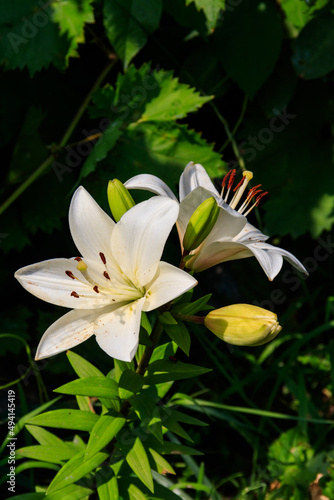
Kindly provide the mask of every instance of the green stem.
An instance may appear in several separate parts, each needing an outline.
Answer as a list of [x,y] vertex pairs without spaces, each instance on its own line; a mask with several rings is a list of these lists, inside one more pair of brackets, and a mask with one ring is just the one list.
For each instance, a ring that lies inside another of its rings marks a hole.
[[144,376],[148,365],[150,361],[151,357],[158,342],[163,329],[163,327],[158,318],[157,318],[150,337],[151,342],[152,342],[150,346],[146,346],[142,357],[139,362],[136,373],[142,376]]
[[223,116],[221,114],[216,106],[213,102],[209,102],[219,120],[223,125],[226,133],[230,142],[231,142],[234,153],[237,160],[239,164],[243,171],[245,171],[246,167],[243,159],[239,151],[238,146],[229,128],[229,126],[227,122]]
[[177,319],[181,319],[180,320],[194,323],[199,324],[204,324],[205,318],[205,317],[193,315],[186,315],[178,313],[171,314]]
[[[68,127],[58,146],[60,148],[64,147],[69,139],[91,100],[92,93],[100,86],[102,82],[117,60],[116,57],[113,61],[109,62],[99,76],[84,100],[76,114]],[[42,163],[12,194],[0,207],[0,215],[37,179],[52,163],[55,159],[54,153],[47,157]]]
[[[231,133],[231,136],[234,137],[243,120],[247,107],[248,102],[248,98],[247,95],[245,95],[242,106],[241,112],[237,121]],[[226,141],[219,150],[219,154],[220,152],[221,154],[231,141],[229,136]]]

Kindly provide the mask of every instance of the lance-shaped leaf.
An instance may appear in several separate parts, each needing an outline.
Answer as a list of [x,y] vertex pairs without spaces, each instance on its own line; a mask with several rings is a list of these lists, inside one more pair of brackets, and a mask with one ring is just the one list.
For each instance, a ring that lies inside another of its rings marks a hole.
[[103,373],[97,368],[92,364],[82,357],[76,353],[72,351],[68,351],[66,354],[68,359],[72,366],[75,372],[80,378],[91,377],[104,377]]
[[61,464],[65,461],[70,459],[76,455],[77,451],[73,448],[68,447],[60,445],[61,446],[47,445],[36,445],[32,446],[28,446],[17,450],[16,453],[17,458],[21,458],[25,457],[37,460],[49,462],[57,464]]
[[159,474],[166,475],[167,473],[172,474],[176,474],[173,468],[166,459],[161,456],[156,450],[149,448],[149,451],[155,464],[157,470]]
[[31,425],[27,424],[26,428],[38,442],[39,444],[44,445],[54,446],[56,447],[60,446],[67,447],[67,444],[58,437],[52,433],[41,427],[35,425]]
[[148,489],[152,492],[154,491],[153,481],[151,469],[147,455],[144,447],[139,437],[136,437],[132,443],[133,444],[126,444],[126,440],[119,436],[118,443],[120,449],[128,464],[133,471]]
[[175,362],[171,360],[158,360],[150,364],[147,370],[148,374],[144,377],[146,384],[157,384],[169,381],[178,380],[195,377],[211,371],[211,369],[206,368],[190,364],[186,364],[179,361]]
[[58,473],[53,480],[50,485],[47,491],[47,495],[57,491],[77,481],[86,475],[94,470],[104,461],[108,459],[109,455],[106,453],[98,453],[88,459],[89,460],[84,461],[85,451],[79,453],[75,456],[68,462],[64,466]]
[[142,425],[146,428],[148,433],[154,435],[159,441],[159,442],[163,443],[162,425],[159,407],[154,403],[153,399],[144,393],[145,391],[135,396],[130,398],[130,402],[142,422]]
[[87,377],[72,381],[54,390],[54,392],[57,392],[65,394],[94,397],[99,397],[113,399],[118,399],[118,384],[114,380],[104,377]]
[[85,460],[98,452],[112,441],[113,438],[115,437],[125,424],[126,420],[124,417],[116,417],[108,415],[102,415],[96,423],[91,431],[89,440],[87,446]]
[[130,370],[125,370],[122,374],[119,381],[119,394],[122,399],[127,399],[136,393],[140,391],[144,383],[144,378],[140,375]]
[[99,500],[119,500],[120,496],[119,495],[118,483],[117,478],[113,470],[108,466],[104,466],[97,470],[96,475],[97,490],[99,498]]
[[98,415],[91,412],[86,412],[81,410],[65,409],[59,409],[41,414],[29,419],[27,423],[35,425],[58,428],[80,430],[90,432],[99,418]]
[[176,320],[176,324],[164,324],[164,330],[168,335],[180,348],[188,357],[191,343],[190,335],[187,328],[183,322],[177,322]]

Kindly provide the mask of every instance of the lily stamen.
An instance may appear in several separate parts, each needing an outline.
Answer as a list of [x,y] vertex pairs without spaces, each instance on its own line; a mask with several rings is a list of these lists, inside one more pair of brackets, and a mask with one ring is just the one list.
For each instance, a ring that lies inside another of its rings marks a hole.
[[230,171],[230,175],[227,188],[227,193],[225,197],[224,201],[227,202],[228,197],[230,193],[230,191],[233,185],[236,173],[236,169],[234,169]]
[[244,215],[247,216],[253,208],[258,206],[261,199],[263,197],[269,193],[267,191],[262,193],[256,198],[255,202]]
[[244,193],[249,182],[253,177],[253,173],[249,171],[244,171],[242,179],[234,189],[235,193],[230,204],[231,208],[235,208],[239,202],[243,194]]

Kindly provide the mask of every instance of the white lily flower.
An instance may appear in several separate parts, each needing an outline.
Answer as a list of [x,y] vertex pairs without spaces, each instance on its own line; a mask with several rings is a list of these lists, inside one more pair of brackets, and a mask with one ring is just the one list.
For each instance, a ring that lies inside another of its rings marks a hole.
[[138,347],[141,312],[155,309],[181,295],[196,285],[197,281],[187,273],[165,262],[160,261],[166,240],[178,216],[179,208],[177,203],[165,197],[155,197],[137,205],[124,214],[117,224],[103,211],[84,188],[80,186],[73,196],[69,212],[69,225],[74,242],[81,256],[70,259],[65,258],[49,260],[25,267],[16,272],[15,276],[24,288],[41,299],[51,303],[73,309],[50,326],[44,334],[37,349],[36,359],[42,359],[54,355],[78,345],[95,334],[97,342],[104,351],[112,357],[126,361],[132,360]]
[[[196,249],[192,251],[186,265],[190,269],[199,272],[222,262],[255,256],[269,279],[273,280],[281,269],[284,258],[297,269],[303,273],[308,274],[301,262],[289,252],[281,248],[266,243],[268,237],[249,223],[246,217],[253,207],[257,206],[261,198],[266,194],[257,186],[249,190],[244,202],[240,201],[253,174],[247,171],[243,173],[243,177],[237,186],[233,189],[235,171],[231,171],[224,177],[221,193],[216,189],[206,171],[202,165],[189,162],[181,175],[179,188],[180,210],[177,224],[181,245],[189,219],[198,206],[207,198],[214,196],[222,210],[213,229],[203,243]],[[145,189],[160,195],[167,196],[173,200],[177,199],[168,186],[160,178],[147,174],[142,174],[129,179],[124,185],[129,189]]]

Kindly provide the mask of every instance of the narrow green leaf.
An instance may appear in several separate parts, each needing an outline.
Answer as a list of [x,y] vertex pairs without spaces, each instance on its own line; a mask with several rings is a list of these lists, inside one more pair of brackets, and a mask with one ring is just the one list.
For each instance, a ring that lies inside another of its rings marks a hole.
[[119,396],[123,399],[127,399],[136,393],[140,391],[142,387],[144,382],[144,378],[140,375],[133,371],[129,370],[125,370],[122,374],[119,383]]
[[67,444],[65,443],[58,437],[52,433],[41,427],[39,427],[35,425],[31,425],[27,424],[26,428],[33,437],[37,440],[40,445],[46,445],[58,447],[59,446],[67,447]]
[[92,411],[91,409],[90,400],[88,397],[84,396],[76,396],[76,399],[79,409],[85,411]]
[[36,468],[43,468],[57,471],[58,472],[60,468],[60,466],[55,464],[33,460],[31,461],[26,461],[16,466],[16,474],[18,474],[26,470],[28,470]]
[[159,316],[159,320],[162,324],[167,325],[176,325],[177,323],[177,322],[170,312],[166,311],[168,312],[165,312]]
[[65,394],[85,396],[96,397],[101,398],[118,399],[118,384],[114,380],[104,377],[84,377],[86,378],[81,378],[68,383],[54,390],[54,392],[59,392]]
[[27,423],[35,425],[58,428],[80,430],[90,432],[99,418],[99,416],[91,412],[86,412],[81,410],[65,409],[60,409],[45,413],[29,419]]
[[82,357],[74,352],[68,351],[66,354],[69,361],[73,368],[75,372],[80,378],[93,377],[104,377],[104,374],[97,368],[92,364]]
[[119,500],[120,496],[119,497],[119,492],[117,478],[114,472],[111,468],[107,466],[103,466],[102,468],[97,470],[96,477],[97,489],[99,500]]
[[191,425],[204,426],[208,426],[209,424],[200,420],[196,418],[185,414],[177,410],[176,410],[172,407],[173,408],[168,408],[168,410],[172,411],[175,418],[178,422],[182,422]]
[[160,454],[164,455],[165,454],[170,454],[177,455],[175,454],[192,455],[203,455],[203,453],[197,450],[190,447],[167,441],[164,442],[164,444],[159,443],[155,438],[151,437],[151,438],[147,440],[147,446],[153,449]]
[[162,383],[168,381],[177,380],[195,377],[211,371],[211,369],[206,368],[190,364],[186,364],[178,361],[176,363],[170,360],[158,360],[150,364],[148,368],[148,374],[144,378],[146,384],[153,384]]
[[187,315],[192,315],[196,314],[201,311],[212,309],[212,306],[208,306],[207,304],[208,302],[211,298],[212,294],[210,293],[200,298],[193,302],[187,303],[180,303],[174,304],[176,305],[172,307],[172,312],[177,313],[181,313]]
[[189,332],[187,328],[183,322],[176,322],[176,324],[164,324],[164,330],[168,335],[180,348],[188,357],[191,343],[191,340]]
[[106,453],[98,453],[88,459],[89,460],[84,461],[85,452],[83,451],[75,456],[63,466],[64,467],[60,470],[51,483],[47,491],[47,495],[55,492],[77,481],[98,467],[103,461],[108,459],[109,455]]
[[129,500],[147,500],[147,497],[134,483],[130,484],[128,488]]
[[76,450],[62,445],[58,446],[51,445],[35,445],[33,446],[28,446],[17,450],[16,453],[17,458],[21,458],[25,457],[37,460],[60,464],[65,460],[68,460],[75,456],[77,452]]
[[159,411],[161,411],[161,418],[163,426],[173,433],[178,435],[186,439],[192,443],[193,443],[193,441],[189,435],[182,427],[178,422],[176,417],[173,413],[173,412],[166,408],[163,408]]
[[92,490],[78,485],[72,484],[54,493],[49,494],[46,496],[47,500],[79,500],[84,499],[86,500],[95,492]]
[[114,378],[117,383],[119,383],[119,381],[123,372],[126,370],[136,371],[135,370],[133,361],[131,362],[127,362],[115,359],[114,358],[114,363],[115,373]]
[[149,447],[149,451],[153,459],[159,474],[166,475],[167,473],[172,474],[176,474],[173,468],[168,462],[168,461],[161,456],[157,451]]
[[130,402],[132,406],[136,412],[142,422],[142,425],[146,428],[148,433],[154,435],[162,444],[163,442],[162,425],[159,407],[155,404],[153,400],[143,392],[139,394],[130,398]]
[[152,474],[148,458],[144,447],[139,437],[136,437],[132,445],[125,444],[125,440],[120,438],[118,441],[119,447],[128,464],[133,471],[137,476],[152,493],[154,490]]
[[91,432],[89,440],[87,445],[86,454],[85,460],[86,460],[106,446],[115,437],[125,424],[126,420],[124,417],[115,417],[108,415],[102,415],[96,423],[93,428]]

